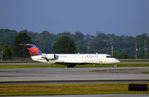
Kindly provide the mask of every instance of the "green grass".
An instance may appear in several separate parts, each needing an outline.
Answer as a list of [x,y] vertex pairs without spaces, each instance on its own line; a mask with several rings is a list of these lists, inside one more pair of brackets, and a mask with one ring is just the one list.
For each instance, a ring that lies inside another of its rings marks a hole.
[[119,62],[118,67],[149,67],[149,63],[120,63]]
[[[149,91],[144,92],[128,91],[128,84],[130,83],[72,83],[68,84],[20,84],[4,85],[0,85],[0,96],[7,95],[7,96],[11,95],[68,95],[85,94],[123,94],[128,93],[126,94],[133,93],[149,93]],[[140,83],[143,84],[148,84],[149,87],[149,83]]]
[[[114,64],[118,66],[116,67],[149,67],[149,63],[121,63],[117,64]],[[75,67],[111,67],[111,65],[109,64],[103,64],[99,65],[101,64],[96,65],[91,64],[87,65],[78,65]]]
[[63,65],[8,65],[6,66],[0,66],[0,69],[7,69],[12,68],[10,69],[17,68],[47,68],[57,67],[61,68],[59,67],[63,68],[61,67],[67,67]]
[[149,59],[120,59],[121,62],[149,62]]
[[[66,66],[64,65],[59,65],[55,64],[57,65],[9,65],[3,66],[5,65],[1,66],[0,65],[0,69],[6,69],[13,68],[11,69],[16,68],[66,68]],[[149,63],[120,63],[116,65],[118,66],[116,67],[149,67]],[[109,64],[99,64],[97,65],[89,64],[87,65],[76,65],[77,68],[82,67],[80,68],[87,67],[111,67],[111,65]]]
[[144,73],[149,74],[149,71],[145,71]]

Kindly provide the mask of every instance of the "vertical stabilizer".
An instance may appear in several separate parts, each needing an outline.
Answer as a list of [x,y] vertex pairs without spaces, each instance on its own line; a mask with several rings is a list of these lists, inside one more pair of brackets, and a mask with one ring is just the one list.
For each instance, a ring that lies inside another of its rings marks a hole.
[[33,44],[25,44],[25,45],[27,48],[31,56],[33,56],[42,55],[42,52]]

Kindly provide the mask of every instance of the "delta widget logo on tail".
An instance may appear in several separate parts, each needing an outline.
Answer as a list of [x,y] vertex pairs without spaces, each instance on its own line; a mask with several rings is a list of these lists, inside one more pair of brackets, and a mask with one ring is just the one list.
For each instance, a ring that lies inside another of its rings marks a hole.
[[34,45],[32,44],[28,44],[26,45],[29,52],[31,56],[42,55],[41,51]]

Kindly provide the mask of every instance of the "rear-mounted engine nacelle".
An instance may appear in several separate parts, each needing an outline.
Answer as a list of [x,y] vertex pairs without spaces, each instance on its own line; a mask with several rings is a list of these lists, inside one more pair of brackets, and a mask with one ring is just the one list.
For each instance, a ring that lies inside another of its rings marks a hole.
[[46,58],[52,60],[56,59],[56,58],[55,54],[48,54],[47,53]]

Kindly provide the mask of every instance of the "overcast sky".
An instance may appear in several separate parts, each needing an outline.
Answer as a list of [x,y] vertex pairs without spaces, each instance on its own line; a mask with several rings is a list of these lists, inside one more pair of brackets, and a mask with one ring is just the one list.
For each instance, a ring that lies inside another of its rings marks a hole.
[[39,32],[46,30],[53,33],[68,32],[75,33],[73,32],[79,31],[87,34],[94,34],[97,32],[109,33],[113,33],[119,35],[132,35],[134,36],[143,33],[148,33],[149,35],[149,0],[0,0],[0,29],[5,28],[6,28],[19,31],[22,30],[27,29],[28,31]]

